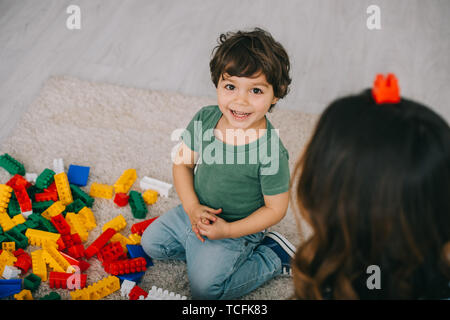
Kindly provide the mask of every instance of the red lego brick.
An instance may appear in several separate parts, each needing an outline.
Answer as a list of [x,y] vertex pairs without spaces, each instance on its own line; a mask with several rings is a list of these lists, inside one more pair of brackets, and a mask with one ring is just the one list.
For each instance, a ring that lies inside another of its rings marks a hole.
[[55,184],[54,180],[49,186],[49,187],[43,190],[46,192],[57,192],[56,182]]
[[152,222],[158,218],[159,217],[155,217],[144,221],[133,224],[131,228],[131,232],[133,233],[137,233],[140,235],[142,235],[145,230]]
[[64,235],[70,235],[70,230],[71,232],[70,226],[67,222],[62,214],[59,214],[51,218],[51,222],[55,227],[59,233],[63,236]]
[[56,243],[58,246],[58,250],[62,251],[63,250],[66,248],[65,244],[62,238],[60,237],[56,242]]
[[146,262],[145,258],[141,257],[138,258],[130,259],[116,261],[104,264],[105,270],[107,272],[113,275],[119,275],[123,274],[139,272],[147,270],[146,269]]
[[[80,237],[78,233],[73,233],[75,234],[66,234],[61,236],[62,241],[63,241],[66,248],[69,248],[76,245],[82,244],[81,238]],[[84,251],[84,246],[83,248],[83,253]]]
[[98,253],[101,248],[105,245],[107,244],[107,243],[116,232],[113,228],[109,228],[103,232],[84,252],[85,257],[88,259]]
[[32,260],[29,254],[27,253],[22,249],[17,249],[19,250],[14,251],[14,254],[17,259],[14,263],[14,266],[21,269],[24,272],[22,273],[26,273],[30,268],[32,264]]
[[114,199],[114,203],[120,207],[123,207],[127,205],[129,201],[129,195],[128,195],[125,193],[116,193]]
[[67,250],[66,250],[69,255],[77,259],[83,257],[84,257],[84,252],[85,250],[83,245],[82,244],[78,244],[76,245],[72,245],[72,246],[67,248]]
[[79,265],[81,273],[82,272],[83,272],[89,268],[90,266],[90,264],[84,260],[79,260],[80,265]]
[[76,274],[70,273],[56,272],[52,271],[49,275],[49,284],[50,288],[58,288],[67,289],[67,279],[73,275],[76,277],[80,276],[80,287],[78,288],[84,288],[86,285],[87,275],[85,274]]
[[32,211],[32,204],[27,192],[24,186],[23,185],[17,186],[16,184],[16,188],[14,190],[16,197],[22,212]]
[[23,187],[26,189],[30,187],[31,185],[31,183],[27,181],[24,177],[18,174],[15,174],[6,184],[15,190],[18,187]]
[[50,191],[52,192],[36,193],[35,196],[35,201],[38,202],[50,201],[51,200],[56,201],[54,202],[58,201],[58,195],[57,191]]
[[121,259],[126,259],[127,256],[123,249],[123,248],[120,242],[111,242],[103,247],[97,254],[98,259],[104,264],[107,263],[115,261]]
[[147,292],[141,288],[137,285],[135,285],[131,290],[129,294],[129,299],[132,300],[138,300],[140,296],[144,296],[145,299],[148,295],[148,292]]

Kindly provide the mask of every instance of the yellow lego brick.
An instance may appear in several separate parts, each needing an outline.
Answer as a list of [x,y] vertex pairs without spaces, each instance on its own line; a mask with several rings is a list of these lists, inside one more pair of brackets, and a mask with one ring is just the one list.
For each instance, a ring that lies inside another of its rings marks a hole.
[[14,222],[9,216],[6,212],[0,212],[0,225],[2,228],[4,232],[5,232],[11,229],[16,226]]
[[71,292],[70,293],[72,300],[97,300],[101,299],[110,294],[120,289],[120,281],[118,277],[113,276],[109,276],[104,278],[97,282],[85,288],[76,290]]
[[158,192],[154,190],[149,189],[145,191],[142,196],[146,204],[150,205],[156,203],[156,202],[158,198]]
[[23,215],[22,214],[18,214],[16,215],[11,219],[16,226],[20,224],[25,223],[26,221]]
[[51,218],[60,214],[64,211],[66,207],[63,203],[62,201],[56,201],[48,208],[43,212],[42,212],[41,216],[42,216],[48,220],[52,219]]
[[17,259],[12,252],[5,250],[4,249],[0,255],[0,263],[6,265],[12,266],[17,260]]
[[42,253],[42,257],[43,257],[45,262],[54,270],[52,271],[71,273],[75,271],[75,270],[70,264],[59,252],[54,246],[44,246],[44,248]]
[[8,265],[9,266],[13,266],[17,259],[13,254],[13,253],[6,250],[3,250],[1,254],[0,255],[0,275],[2,275],[4,270],[4,267]]
[[34,300],[33,298],[30,290],[25,289],[20,292],[14,295],[14,298],[17,300]]
[[11,253],[15,251],[15,242],[3,242],[2,245],[2,249],[7,251],[11,252]]
[[95,217],[91,209],[87,207],[83,207],[78,213],[78,214],[82,219],[84,224],[88,231],[92,230],[93,229],[97,226]]
[[54,179],[57,190],[58,196],[61,202],[65,205],[67,205],[73,202],[73,199],[69,183],[67,176],[65,172],[64,172],[59,173],[54,175]]
[[132,241],[121,234],[120,233],[116,233],[110,240],[112,242],[120,242],[123,249],[125,253],[127,253],[127,249],[126,245],[129,244],[129,245],[133,244]]
[[128,193],[128,192],[133,184],[136,180],[137,178],[137,174],[135,169],[126,169],[122,174],[116,182],[115,181],[114,187],[115,193]]
[[96,197],[108,199],[112,199],[114,190],[113,186],[102,184],[95,182],[93,182],[91,186],[89,195],[92,197]]
[[124,217],[120,214],[108,222],[103,225],[102,230],[103,232],[107,230],[108,228],[112,228],[117,232],[118,232],[122,230],[126,227],[127,223]]
[[12,191],[13,189],[9,186],[5,184],[0,184],[0,212],[6,212],[6,208],[7,208],[11,197]]
[[39,246],[48,245],[57,246],[57,242],[61,236],[60,234],[34,229],[27,229],[25,233],[25,235],[28,239],[29,244],[35,246]]
[[40,277],[43,282],[47,281],[47,266],[43,257],[43,250],[41,249],[31,252],[33,274],[34,274]]
[[131,234],[130,234],[128,238],[129,238],[129,239],[132,243],[130,244],[136,245],[140,244],[141,238],[141,236],[139,234],[135,233]]
[[68,224],[70,225],[71,229],[71,233],[78,233],[82,241],[83,242],[87,241],[88,237],[88,230],[85,225],[82,218],[77,214],[73,212],[68,212],[65,218]]

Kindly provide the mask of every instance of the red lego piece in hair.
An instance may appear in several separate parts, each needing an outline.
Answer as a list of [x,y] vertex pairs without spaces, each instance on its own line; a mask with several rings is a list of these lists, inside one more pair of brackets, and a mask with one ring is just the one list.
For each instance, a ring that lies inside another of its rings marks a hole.
[[131,228],[131,232],[133,233],[137,233],[140,235],[142,235],[146,228],[155,220],[160,216],[158,216],[144,221],[133,224]]
[[129,295],[128,295],[130,300],[138,300],[140,296],[144,296],[145,299],[148,295],[148,292],[147,292],[138,286],[136,285],[130,290]]
[[113,228],[109,228],[103,232],[84,252],[85,257],[88,259],[93,256],[100,251],[101,248],[107,244],[107,243],[116,232]]
[[120,207],[123,207],[127,205],[129,201],[129,195],[128,195],[125,193],[116,193],[114,199],[114,203]]
[[381,74],[377,75],[372,89],[372,93],[373,97],[377,104],[381,104],[385,103],[392,104],[400,102],[400,91],[397,78],[393,73],[389,73],[386,78]]

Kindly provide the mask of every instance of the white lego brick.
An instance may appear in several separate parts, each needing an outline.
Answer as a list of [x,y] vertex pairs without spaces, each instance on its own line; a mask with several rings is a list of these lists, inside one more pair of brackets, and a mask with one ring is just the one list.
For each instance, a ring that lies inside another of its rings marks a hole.
[[136,284],[136,282],[128,280],[125,279],[122,284],[121,287],[120,292],[122,297],[128,297],[128,296],[130,292]]
[[13,266],[10,266],[6,265],[3,272],[2,277],[9,280],[10,279],[18,279],[21,273],[21,270]]
[[53,169],[56,174],[60,174],[58,173],[64,172],[64,163],[62,158],[58,158],[60,159],[54,159],[53,164]]
[[168,197],[169,196],[169,192],[172,187],[172,184],[166,183],[162,181],[145,176],[140,180],[140,186],[144,191],[149,189],[157,191],[160,195],[164,197]]
[[36,173],[26,173],[25,175],[25,179],[29,182],[35,184],[36,182],[36,180],[38,176]]
[[33,215],[33,211],[31,209],[30,211],[22,212],[21,211],[22,216],[26,219],[28,219],[28,218],[32,213]]

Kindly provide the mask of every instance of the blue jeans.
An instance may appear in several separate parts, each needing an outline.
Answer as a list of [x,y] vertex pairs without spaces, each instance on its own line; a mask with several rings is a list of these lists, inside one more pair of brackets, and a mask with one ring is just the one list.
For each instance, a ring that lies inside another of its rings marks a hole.
[[192,229],[189,218],[183,207],[179,205],[165,213],[153,222],[144,232],[141,239],[141,244],[145,252],[154,259],[173,259],[186,261],[188,275],[193,299],[232,299],[240,297],[254,290],[270,279],[281,273],[281,261],[272,249],[260,244],[264,236],[263,232],[249,235],[239,238],[231,238],[215,240],[206,239],[203,243],[198,239]]

